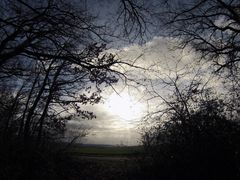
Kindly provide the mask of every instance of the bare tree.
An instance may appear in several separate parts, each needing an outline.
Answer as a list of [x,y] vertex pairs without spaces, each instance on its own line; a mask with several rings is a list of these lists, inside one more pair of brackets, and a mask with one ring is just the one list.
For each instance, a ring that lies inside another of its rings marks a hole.
[[[24,1],[20,0],[16,1],[7,0],[1,2],[0,34],[1,38],[0,49],[0,66],[11,60],[22,59],[27,58],[41,60],[57,59],[64,60],[80,65],[88,70],[96,67],[101,68],[108,68],[116,62],[109,60],[106,62],[94,61],[90,59],[91,53],[102,47],[100,47],[93,43],[96,38],[101,39],[101,33],[103,33],[101,27],[94,25],[92,16],[84,11],[80,4],[77,6],[69,2],[47,0],[39,2],[33,1]],[[83,49],[90,44],[94,44],[85,50]]]
[[[151,100],[154,100],[157,110],[149,114],[146,118],[152,122],[152,126],[144,133],[142,138],[146,151],[151,161],[151,173],[154,173],[157,177],[174,179],[178,177],[192,177],[199,179],[213,177],[228,177],[237,178],[239,173],[238,168],[238,155],[236,155],[240,147],[236,145],[239,140],[239,121],[238,117],[233,117],[228,115],[232,110],[228,109],[228,99],[221,99],[222,96],[214,95],[214,89],[210,88],[208,83],[202,76],[201,71],[197,71],[195,75],[187,73],[185,68],[183,71],[169,71],[171,73],[159,75],[157,80],[161,82],[156,87],[153,80],[151,83],[151,88],[149,91],[151,95]],[[161,103],[156,103],[159,98]],[[168,89],[165,93],[163,89]],[[170,173],[174,170],[174,174]],[[199,175],[199,169],[201,172]]]
[[130,42],[132,42],[138,38],[142,40],[144,40],[146,36],[149,32],[149,27],[147,27],[152,25],[150,18],[153,13],[150,4],[144,1],[124,0],[120,0],[120,3],[118,11],[118,21],[120,24],[123,30],[123,35],[129,39],[132,41]]
[[239,69],[239,64],[240,60],[239,55],[240,12],[239,5],[239,1],[235,0],[203,0],[181,1],[173,1],[169,0],[161,3],[162,8],[158,16],[166,27],[166,33],[170,33],[170,36],[179,38],[180,44],[182,48],[189,46],[193,47],[196,51],[200,52],[203,58],[214,63],[217,67],[216,71],[220,71],[222,69],[228,69],[235,70],[235,74]]
[[[123,71],[117,69],[117,65],[125,65],[135,67],[134,64],[119,61],[114,54],[104,52],[107,44],[103,44],[104,40],[101,35],[105,33],[103,26],[98,26],[93,17],[82,5],[69,2],[51,0],[39,1],[5,0],[1,2],[0,25],[0,79],[11,83],[6,83],[6,87],[14,86],[17,87],[23,84],[21,107],[22,111],[18,113],[17,118],[19,123],[18,130],[18,137],[23,136],[25,140],[31,137],[37,137],[38,141],[41,141],[43,134],[53,133],[56,130],[64,130],[65,126],[65,121],[72,118],[76,114],[84,118],[94,118],[93,112],[83,111],[81,106],[88,103],[92,104],[100,102],[101,84],[110,85],[117,82],[119,77],[127,78]],[[14,94],[16,89],[13,88],[10,93]]]
[[[31,137],[37,137],[39,143],[41,142],[42,136],[52,136],[57,133],[63,133],[65,129],[65,122],[77,116],[82,119],[85,118],[90,119],[96,116],[91,112],[82,110],[82,106],[89,104],[94,104],[99,102],[101,98],[100,94],[101,92],[100,87],[102,83],[108,85],[117,82],[117,77],[100,70],[96,69],[91,73],[90,73],[78,65],[73,65],[69,62],[57,60],[47,60],[43,62],[40,61],[31,68],[31,76],[20,76],[15,82],[22,83],[21,97],[22,111],[17,112],[17,117],[13,120],[18,122],[17,131],[19,137],[23,136],[26,141]],[[5,83],[5,87],[9,87],[10,84]],[[102,58],[109,58],[106,54]],[[11,76],[7,78],[14,81]],[[14,90],[8,92],[13,94]]]

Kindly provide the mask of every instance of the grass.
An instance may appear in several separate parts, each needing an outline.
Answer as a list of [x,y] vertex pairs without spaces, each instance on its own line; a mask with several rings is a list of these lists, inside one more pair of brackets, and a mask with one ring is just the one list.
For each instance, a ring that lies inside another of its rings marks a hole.
[[140,146],[106,146],[108,147],[102,146],[82,146],[78,147],[74,147],[70,149],[70,153],[74,155],[79,155],[79,156],[83,155],[90,156],[133,156],[142,152],[142,147]]
[[76,163],[73,168],[78,170],[77,177],[81,177],[81,180],[90,180],[88,179],[97,180],[101,179],[122,180],[137,179],[141,179],[140,175],[138,174],[139,170],[139,165],[137,162],[137,158],[140,153],[143,153],[143,147],[139,146],[91,146],[93,145],[87,146],[75,146],[69,149],[71,156],[73,154],[72,159],[76,161]]

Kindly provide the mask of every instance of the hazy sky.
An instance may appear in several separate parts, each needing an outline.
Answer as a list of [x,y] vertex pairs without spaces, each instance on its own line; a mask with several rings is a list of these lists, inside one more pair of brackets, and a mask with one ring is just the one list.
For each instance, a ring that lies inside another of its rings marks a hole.
[[[155,90],[156,90],[163,95],[167,95],[166,91],[170,89],[163,89],[158,78],[161,76],[161,78],[170,75],[171,77],[171,71],[179,70],[187,72],[188,70],[195,74],[194,67],[196,67],[196,62],[192,62],[192,59],[198,58],[194,53],[187,50],[181,51],[171,51],[175,44],[175,40],[162,37],[154,37],[152,40],[141,45],[133,44],[127,46],[120,49],[116,50],[120,59],[124,61],[131,61],[142,55],[137,61],[137,65],[150,69],[150,71],[146,71],[135,69],[130,69],[131,76],[137,77],[137,81],[141,79],[144,86],[139,85],[137,88],[130,86],[124,86],[121,82],[114,85],[114,87],[121,97],[116,94],[111,87],[103,89],[103,102],[99,104],[85,107],[88,110],[93,111],[98,118],[90,120],[83,120],[77,119],[73,121],[69,122],[68,126],[78,131],[78,127],[89,129],[89,135],[84,139],[83,143],[108,144],[119,144],[134,145],[139,143],[140,139],[140,133],[139,125],[142,118],[149,111],[153,111],[157,109],[157,104],[161,104],[161,99],[156,98],[150,99],[155,95],[147,92],[151,90],[149,86],[149,81],[153,82]],[[189,77],[185,77],[185,81],[192,77],[189,73]]]
[[[172,89],[165,89],[161,83],[164,80],[175,75],[174,72],[187,73],[189,74],[182,79],[183,84],[188,83],[188,80],[192,78],[194,74],[205,71],[207,66],[203,64],[197,66],[197,55],[189,48],[182,50],[173,51],[177,43],[175,39],[171,38],[167,38],[159,35],[161,30],[160,28],[157,34],[152,34],[148,38],[149,40],[141,44],[124,42],[120,40],[111,44],[109,51],[116,53],[119,59],[129,62],[137,60],[136,65],[149,69],[149,71],[145,71],[126,67],[127,73],[131,77],[135,77],[143,86],[139,85],[135,86],[126,86],[120,82],[114,85],[114,89],[119,93],[121,97],[116,94],[111,87],[103,88],[103,99],[102,103],[92,106],[83,107],[86,109],[92,111],[96,114],[97,118],[90,120],[83,120],[79,119],[73,120],[68,123],[68,129],[77,133],[81,129],[87,129],[88,133],[87,137],[83,139],[83,143],[106,144],[119,144],[134,145],[139,143],[140,139],[140,126],[142,117],[146,115],[149,111],[151,112],[157,110],[162,100],[158,98],[152,98],[156,95],[150,91],[154,90],[165,96]],[[113,1],[105,0],[101,1],[91,0],[86,0],[87,4],[86,6],[89,10],[100,18],[100,23],[113,22],[116,20],[116,13],[118,9],[119,1]],[[211,75],[212,74],[205,73],[205,77],[203,80],[208,81]]]

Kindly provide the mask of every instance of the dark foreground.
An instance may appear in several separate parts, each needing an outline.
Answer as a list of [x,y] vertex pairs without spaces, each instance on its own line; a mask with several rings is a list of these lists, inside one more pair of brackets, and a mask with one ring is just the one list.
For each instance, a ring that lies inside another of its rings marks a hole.
[[136,179],[140,179],[139,173],[139,154],[129,149],[114,147],[105,148],[100,148],[91,147],[90,149],[82,148],[66,149],[56,148],[56,146],[49,146],[46,150],[46,146],[44,149],[39,148],[34,150],[30,147],[25,148],[23,147],[14,145],[0,149],[0,180],[16,180],[20,179],[31,180],[31,179],[38,180],[91,180],[111,179],[113,180]]
[[[195,166],[198,166],[198,171],[188,171],[194,166],[179,165],[174,162],[174,158],[171,158],[172,162],[162,159],[156,162],[152,161],[150,157],[145,155],[142,147],[81,147],[77,146],[66,149],[61,147],[56,147],[56,144],[52,145],[52,144],[47,147],[34,149],[31,145],[25,148],[21,146],[4,146],[0,150],[0,180],[16,180],[20,179],[29,180],[107,180],[148,180],[165,179],[172,180],[179,179],[179,177],[184,177],[184,179],[191,179],[195,176],[195,180],[210,179],[212,180],[219,179],[222,171],[215,172],[219,176],[215,176],[201,178],[204,171],[200,170],[206,170],[210,172],[219,168],[211,166],[205,167],[199,167],[199,161],[195,161]],[[237,179],[238,175],[225,172],[226,175],[224,179]]]

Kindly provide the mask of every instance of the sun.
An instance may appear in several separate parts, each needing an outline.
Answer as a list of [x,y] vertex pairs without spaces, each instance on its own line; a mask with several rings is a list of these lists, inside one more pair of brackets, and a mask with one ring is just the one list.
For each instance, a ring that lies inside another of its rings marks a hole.
[[134,99],[134,97],[130,96],[126,93],[123,93],[119,94],[113,93],[108,99],[106,102],[106,107],[111,114],[118,116],[124,120],[132,120],[140,118],[142,114],[143,110],[143,105],[139,102]]

